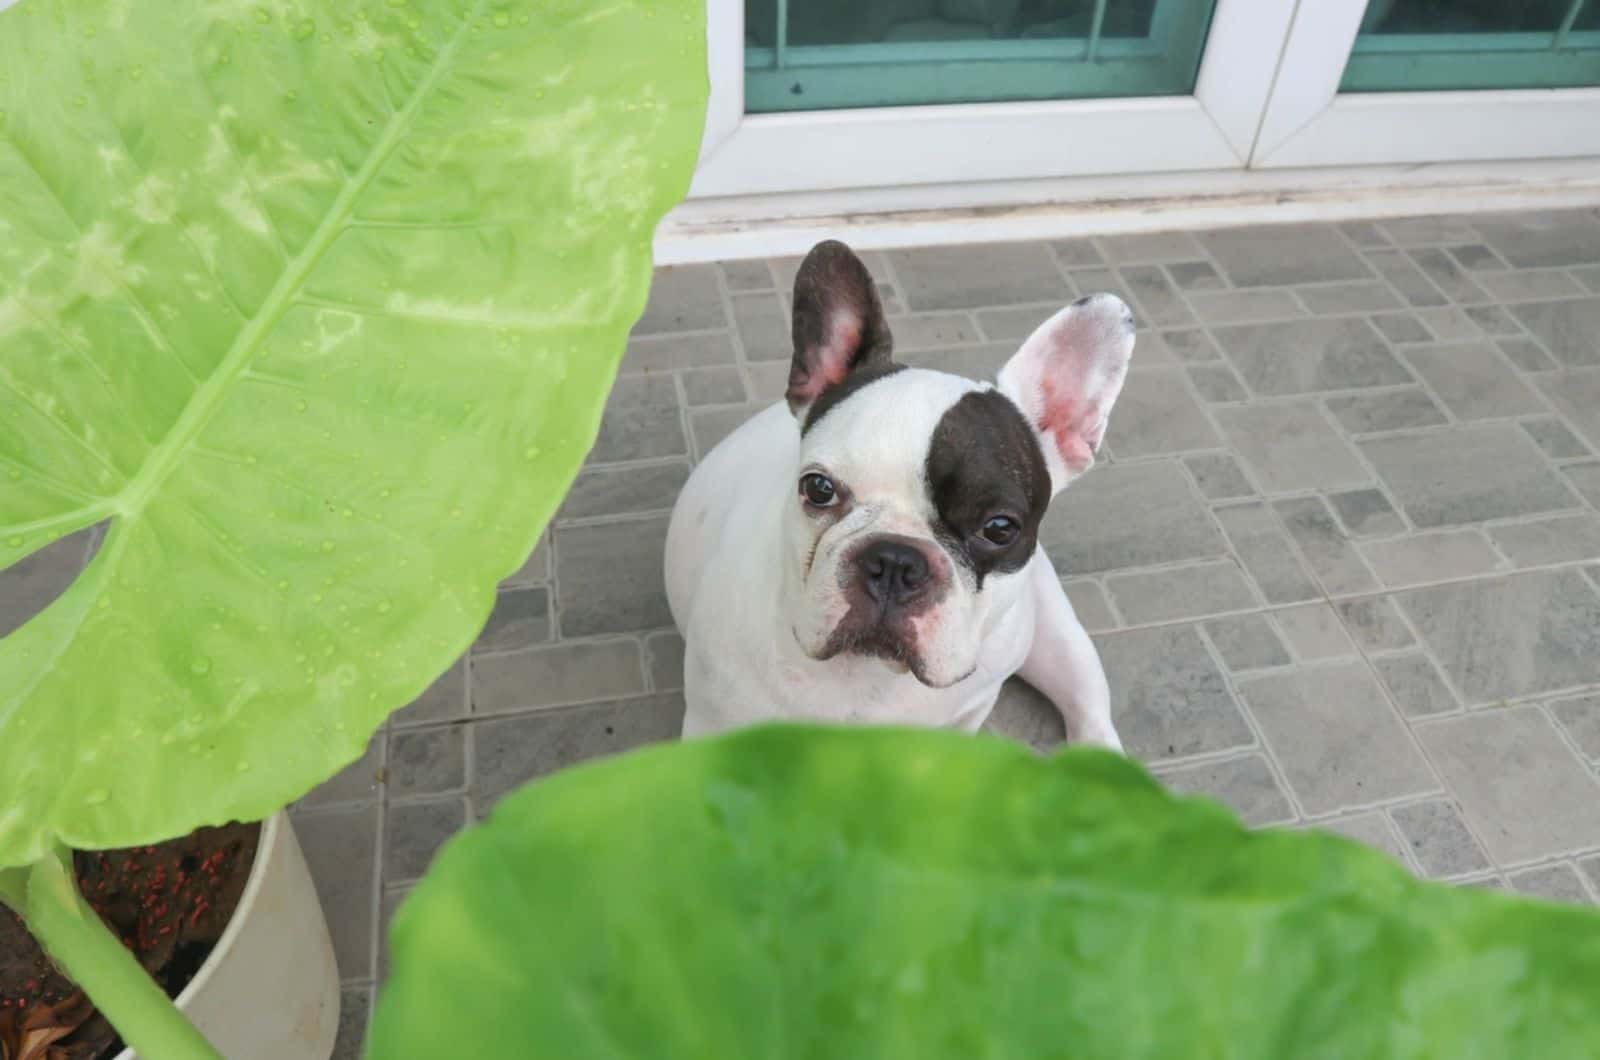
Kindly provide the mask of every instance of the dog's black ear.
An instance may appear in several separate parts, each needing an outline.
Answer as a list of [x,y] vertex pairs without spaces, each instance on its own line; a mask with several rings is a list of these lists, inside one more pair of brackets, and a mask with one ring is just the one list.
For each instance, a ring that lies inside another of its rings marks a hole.
[[890,367],[892,340],[874,283],[865,265],[845,244],[831,240],[817,244],[804,259],[796,275],[793,298],[794,306],[792,329],[794,351],[786,396],[791,409],[800,419],[825,391],[840,384],[855,371]]

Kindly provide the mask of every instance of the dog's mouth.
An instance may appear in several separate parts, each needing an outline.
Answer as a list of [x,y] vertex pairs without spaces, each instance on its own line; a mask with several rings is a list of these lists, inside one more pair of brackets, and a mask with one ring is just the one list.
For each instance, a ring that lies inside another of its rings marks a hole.
[[949,687],[971,675],[975,667],[951,681],[936,681],[909,636],[889,626],[879,625],[852,628],[843,623],[829,637],[822,650],[810,656],[818,661],[825,661],[843,655],[879,659],[896,675],[910,674],[923,686],[936,689]]

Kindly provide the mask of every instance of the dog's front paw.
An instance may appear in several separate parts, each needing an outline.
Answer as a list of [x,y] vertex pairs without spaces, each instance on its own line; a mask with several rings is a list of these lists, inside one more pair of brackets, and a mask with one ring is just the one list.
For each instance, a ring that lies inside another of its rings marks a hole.
[[1068,743],[1072,746],[1096,747],[1122,754],[1126,754],[1117,732],[1109,726],[1105,726],[1069,734]]

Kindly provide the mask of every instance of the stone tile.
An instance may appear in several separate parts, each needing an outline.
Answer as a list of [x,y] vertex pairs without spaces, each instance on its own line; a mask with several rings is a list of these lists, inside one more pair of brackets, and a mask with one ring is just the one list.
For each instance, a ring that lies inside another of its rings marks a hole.
[[1130,371],[1114,410],[1105,440],[1120,459],[1219,447],[1221,440],[1185,383],[1181,368]]
[[1541,411],[1545,405],[1518,376],[1514,370],[1486,341],[1409,348],[1403,356],[1453,415],[1464,420],[1502,417]]
[[552,630],[549,609],[549,590],[544,586],[504,589],[498,593],[494,607],[472,648],[474,654],[520,649],[549,640]]
[[1464,810],[1467,819],[1497,864],[1508,865],[1600,846],[1600,815],[1592,810],[1600,801],[1600,785],[1568,750],[1546,717],[1533,707],[1520,707],[1474,713],[1417,726],[1417,736]]
[[1240,680],[1239,689],[1283,771],[1290,787],[1308,816],[1434,790],[1438,785],[1366,668],[1356,661],[1296,670]]
[[1090,632],[1101,632],[1117,628],[1122,624],[1115,616],[1103,591],[1097,583],[1086,579],[1068,579],[1063,581],[1063,588],[1080,623]]
[[[973,344],[980,342],[981,338],[971,316],[963,312],[913,313],[895,318],[889,322],[895,349],[899,351]],[[1043,323],[1055,310],[1043,313],[1035,325]]]
[[381,779],[387,738],[385,733],[379,732],[373,736],[363,754],[333,777],[318,786],[295,803],[296,810],[343,804],[373,802],[381,796]]
[[1462,304],[1479,303],[1487,300],[1487,295],[1443,250],[1436,248],[1411,250],[1408,255],[1434,285],[1455,301]]
[[1040,752],[1048,752],[1061,746],[1065,740],[1065,729],[1061,714],[1047,698],[1017,677],[1004,683],[992,711],[980,727],[980,731],[1010,739]]
[[685,265],[659,268],[655,271],[646,308],[632,330],[635,336],[672,332],[706,330],[725,327],[727,323],[715,265]]
[[755,406],[748,405],[740,410],[746,419],[751,415],[750,409],[779,401],[785,397],[790,366],[789,362],[771,361],[750,363],[745,366],[746,376],[749,383],[750,397]]
[[1371,321],[1390,343],[1410,343],[1430,340],[1433,336],[1422,323],[1419,317],[1412,313],[1386,313],[1371,317]]
[[793,348],[790,316],[776,293],[747,293],[735,295],[731,298],[735,328],[746,359],[750,361],[776,360],[789,361],[793,356]]
[[1417,632],[1470,706],[1600,682],[1600,597],[1575,569],[1534,572],[1437,586],[1401,593],[1396,598]]
[[1478,243],[1471,243],[1447,248],[1449,253],[1459,266],[1471,272],[1494,271],[1504,271],[1508,266],[1488,247]]
[[373,974],[372,949],[377,873],[378,806],[371,805],[359,808],[300,815],[293,820],[295,834],[307,863],[328,925],[338,968],[344,981],[371,979]]
[[579,475],[557,514],[558,522],[657,511],[670,510],[688,477],[689,467],[685,460],[668,463],[629,467],[590,469]]
[[1200,240],[1236,287],[1276,286],[1369,278],[1370,272],[1330,225],[1293,224],[1223,230],[1204,234]]
[[1501,273],[1479,274],[1478,281],[1497,301],[1509,303],[1534,301],[1583,294],[1583,289],[1567,273],[1558,270],[1536,271],[1519,271]]
[[1394,385],[1412,382],[1411,374],[1398,362],[1373,327],[1362,317],[1348,317],[1213,328],[1214,334],[1248,386],[1256,394],[1282,396],[1365,387]]
[[1464,310],[1453,307],[1439,307],[1417,310],[1415,314],[1417,318],[1436,339],[1447,342],[1478,338],[1481,334],[1480,330]]
[[1179,289],[1186,291],[1215,290],[1226,286],[1226,282],[1210,263],[1202,261],[1171,262],[1167,266],[1167,273]]
[[468,709],[466,663],[464,658],[459,660],[414,701],[391,716],[391,725],[395,727],[452,720],[465,716]]
[[641,376],[626,376],[618,379],[608,399],[596,442],[588,457],[592,464],[685,454],[687,449],[681,423],[676,387],[670,376],[653,374]]
[[1336,226],[1339,230],[1352,243],[1359,247],[1382,246],[1389,245],[1389,240],[1374,223],[1366,222],[1343,222]]
[[1185,261],[1204,257],[1204,252],[1191,234],[1184,232],[1158,232],[1102,236],[1095,240],[1106,261],[1117,264]]
[[1439,532],[1365,543],[1358,546],[1371,567],[1385,585],[1392,588],[1465,577],[1491,572],[1501,567],[1501,558],[1480,531],[1473,530]]
[[1337,615],[1327,603],[1320,602],[1298,605],[1273,612],[1286,641],[1301,660],[1311,661],[1356,655],[1356,649],[1343,628]]
[[1173,330],[1160,333],[1160,337],[1167,349],[1175,360],[1186,363],[1208,363],[1221,359],[1221,354],[1213,341],[1203,330]]
[[1600,261],[1600,222],[1582,211],[1523,212],[1484,216],[1475,219],[1474,224],[1486,242],[1513,266],[1520,268],[1581,265]]
[[1367,471],[1313,403],[1299,402],[1272,405],[1221,407],[1214,414],[1221,429],[1267,493],[1313,489],[1319,490],[1368,485],[1370,480]]
[[1379,227],[1399,246],[1419,246],[1477,241],[1478,236],[1466,219],[1446,216],[1419,216],[1415,217],[1390,219],[1379,222]]
[[1180,795],[1206,796],[1216,799],[1234,812],[1246,826],[1255,827],[1286,823],[1294,819],[1295,813],[1263,756],[1255,753],[1239,757],[1163,770],[1157,776],[1169,790]]
[[1209,324],[1236,323],[1279,319],[1304,316],[1304,311],[1288,290],[1219,290],[1189,293],[1188,299],[1200,321]]
[[1550,712],[1582,753],[1592,760],[1600,761],[1600,694],[1590,694],[1555,701],[1549,705]]
[[1582,859],[1578,863],[1578,867],[1588,879],[1591,887],[1596,893],[1600,893],[1600,856]]
[[1320,593],[1305,571],[1287,536],[1271,511],[1262,502],[1217,508],[1215,514],[1242,565],[1256,583],[1262,594],[1270,603],[1279,604],[1315,598]]
[[663,578],[663,559],[668,518],[663,516],[625,522],[558,529],[556,536],[559,622],[562,637],[569,637],[652,629],[672,624]]
[[1398,250],[1369,250],[1364,252],[1366,259],[1398,292],[1408,305],[1419,307],[1435,306],[1446,304],[1448,300],[1432,283],[1422,271]]
[[1519,322],[1560,362],[1569,366],[1584,367],[1600,365],[1600,296],[1547,302],[1532,302],[1513,306],[1511,311]]
[[87,539],[85,531],[60,539],[17,561],[0,572],[0,636],[7,635],[35,616],[70,587],[83,566]]
[[384,877],[387,884],[420,879],[443,843],[463,828],[468,818],[465,800],[457,795],[445,798],[389,806],[386,812],[384,862]]
[[548,532],[541,535],[533,550],[519,569],[502,581],[501,587],[516,587],[548,583],[550,575],[550,560],[551,552]]
[[1353,537],[1387,536],[1403,532],[1406,528],[1403,521],[1380,491],[1375,489],[1361,489],[1330,494],[1327,499],[1347,532]]
[[1232,671],[1259,669],[1286,665],[1292,660],[1269,621],[1264,615],[1255,614],[1214,619],[1204,623],[1206,633],[1227,667]]
[[1405,717],[1414,718],[1453,710],[1457,705],[1454,697],[1431,662],[1420,652],[1381,657],[1371,661],[1396,705]]
[[684,707],[681,693],[668,693],[519,717],[477,721],[469,725],[476,767],[470,794],[480,819],[504,795],[528,781],[582,761],[629,750],[647,744],[676,739],[681,731]]
[[1005,243],[891,251],[887,256],[902,286],[905,299],[912,310],[961,309],[1028,302],[1069,301],[1069,295],[1046,245],[1037,243]]
[[1322,315],[1368,312],[1401,307],[1400,301],[1386,284],[1375,280],[1365,280],[1321,286],[1296,288],[1296,294],[1312,313]]
[[691,410],[690,425],[697,457],[702,459],[722,440],[754,415],[768,407],[771,402],[754,402],[748,405],[735,407]]
[[1368,597],[1337,603],[1335,607],[1347,629],[1362,649],[1371,652],[1383,652],[1406,648],[1414,643],[1414,639],[1392,601],[1384,597]]
[[388,798],[432,795],[462,789],[466,782],[464,741],[459,725],[402,731],[390,737],[388,760]]
[[1558,367],[1553,359],[1532,339],[1501,339],[1495,344],[1517,367],[1526,372],[1540,372],[1553,370]]
[[1063,267],[1070,268],[1104,264],[1104,259],[1093,241],[1087,237],[1053,241],[1050,245],[1053,254]]
[[1575,506],[1577,499],[1548,465],[1529,439],[1512,423],[1490,423],[1425,434],[1366,439],[1358,444],[1415,527],[1430,528],[1538,513]]
[[1111,466],[1092,470],[1052,503],[1040,528],[1040,540],[1063,575],[1084,574],[1127,567],[1138,567],[1222,556],[1227,546],[1192,491],[1181,469],[1175,463],[1161,461]]
[[1560,903],[1578,905],[1595,905],[1573,865],[1561,863],[1511,874],[1507,878],[1512,889],[1525,896]]
[[378,958],[378,981],[380,988],[388,979],[390,964],[389,930],[395,914],[413,888],[409,883],[384,888],[380,902],[380,938]]
[[1298,497],[1274,502],[1274,509],[1299,547],[1314,575],[1318,578],[1326,592],[1332,595],[1343,595],[1376,588],[1377,583],[1320,498],[1316,497]]
[[1361,394],[1332,398],[1327,401],[1327,408],[1345,430],[1353,434],[1361,434],[1441,425],[1449,421],[1431,398],[1423,390],[1411,388],[1370,394]]
[[1490,869],[1491,865],[1467,827],[1458,806],[1449,798],[1438,798],[1396,807],[1390,813],[1424,874],[1436,878],[1458,876]]
[[1496,546],[1517,566],[1530,566],[1600,559],[1600,517],[1586,514],[1553,517],[1532,522],[1513,524],[1492,528],[1489,533]]
[[335,1041],[330,1060],[361,1060],[371,1011],[373,986],[369,982],[344,986],[341,991],[339,1017]]
[[[909,311],[903,299],[896,288],[891,284],[880,282],[875,285],[885,314],[890,317],[897,317],[906,315]],[[790,303],[786,301],[786,306]]]
[[1537,385],[1556,408],[1590,445],[1600,449],[1600,370],[1550,372],[1537,380]]
[[719,263],[725,282],[731,291],[752,291],[773,289],[775,285],[773,274],[765,260],[745,260],[741,261],[726,261]]
[[617,698],[645,691],[639,643],[631,639],[611,639],[592,641],[574,641],[531,650],[477,659],[473,665],[473,713],[486,714],[547,708]]
[[1208,453],[1183,457],[1183,462],[1195,479],[1201,494],[1209,500],[1220,500],[1254,495],[1254,491],[1235,459],[1226,453]]
[[1522,334],[1522,327],[1503,307],[1496,305],[1469,306],[1464,312],[1481,333],[1494,337],[1516,336]]
[[1553,459],[1567,459],[1590,456],[1589,448],[1559,419],[1553,415],[1521,420],[1521,426],[1544,452]]
[[1130,624],[1143,624],[1243,610],[1256,606],[1256,600],[1238,567],[1231,559],[1200,565],[1108,577],[1106,584],[1120,612]]
[[686,401],[691,407],[695,406],[743,403],[747,398],[743,378],[735,365],[720,366],[683,370],[680,375]]
[[1248,396],[1242,384],[1232,370],[1224,364],[1193,364],[1186,369],[1195,388],[1205,401],[1214,403],[1244,402]]
[[1368,811],[1351,816],[1332,820],[1316,822],[1314,828],[1345,837],[1386,854],[1395,860],[1408,865],[1404,849],[1383,811]]
[[1572,269],[1570,274],[1590,293],[1600,294],[1600,265]]
[[914,351],[900,356],[899,360],[908,366],[946,372],[979,381],[992,382],[1006,362],[1017,352],[1018,343],[1000,342],[972,347],[958,347],[935,350]]
[[[1010,343],[1013,351],[1042,324],[1061,308],[1061,303],[1052,301],[1037,305],[1007,306],[977,310],[974,316],[984,337],[992,341]],[[1148,337],[1140,335],[1136,343],[1136,352],[1141,352],[1148,343]]]
[[1140,762],[1147,762],[1250,745],[1254,739],[1223,678],[1194,628],[1181,626],[1107,634],[1095,638],[1111,687],[1114,722],[1129,753]]
[[1510,889],[1508,884],[1498,876],[1490,876],[1453,881],[1454,885],[1461,887],[1509,893]]
[[1144,319],[1158,326],[1168,326],[1188,324],[1194,322],[1194,314],[1160,268],[1152,265],[1122,266],[1119,273],[1125,287],[1133,296],[1141,310]]
[[681,690],[684,686],[685,647],[681,636],[673,630],[650,635],[645,641],[646,666],[650,675],[650,689],[657,692]]
[[630,336],[620,370],[623,375],[642,373],[658,373],[699,366],[733,364],[736,358],[731,336],[725,331],[682,335]]

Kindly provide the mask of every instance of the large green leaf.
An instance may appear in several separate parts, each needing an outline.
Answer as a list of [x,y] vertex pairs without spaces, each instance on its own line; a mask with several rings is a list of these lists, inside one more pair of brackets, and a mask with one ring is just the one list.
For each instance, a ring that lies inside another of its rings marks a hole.
[[397,915],[391,938],[393,973],[378,1006],[370,1055],[377,1060],[455,1056],[656,1060],[974,1060],[978,1058],[1400,1058],[1562,1060],[1600,1056],[1600,915],[1417,881],[1384,856],[1339,838],[1309,833],[1248,833],[1214,803],[1174,800],[1125,759],[1081,750],[1047,760],[1000,741],[941,733],[786,728],[658,748],[557,775],[507,798],[485,824],[453,840]]
[[0,644],[0,867],[35,860],[53,837],[82,848],[143,843],[225,819],[263,817],[355,758],[386,713],[416,694],[466,646],[489,610],[495,582],[525,558],[594,436],[605,391],[647,290],[652,228],[688,186],[705,100],[703,0],[383,0],[361,4],[318,0],[26,0],[0,14],[0,568],[67,533],[109,518],[109,536],[85,574],[45,611]]

